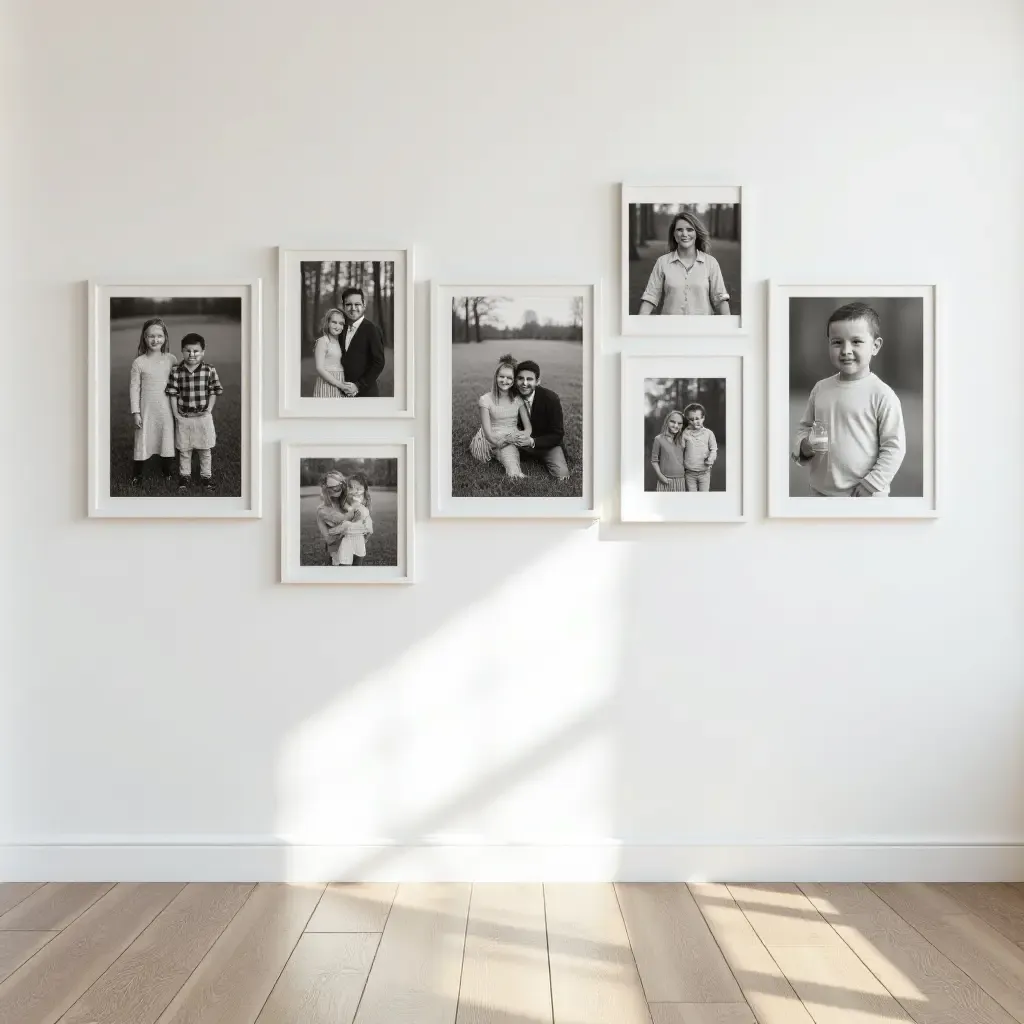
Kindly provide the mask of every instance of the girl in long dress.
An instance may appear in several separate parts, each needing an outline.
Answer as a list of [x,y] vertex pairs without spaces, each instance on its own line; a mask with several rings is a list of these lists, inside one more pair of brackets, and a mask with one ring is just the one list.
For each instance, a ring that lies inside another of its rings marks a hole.
[[175,454],[174,423],[169,397],[164,393],[172,367],[176,364],[176,357],[170,352],[169,333],[166,325],[161,318],[152,318],[145,321],[141,330],[137,356],[131,365],[130,382],[130,408],[134,426],[133,485],[139,482],[146,463],[153,455],[160,458],[164,477],[171,477]]
[[[523,399],[514,388],[516,364],[512,356],[507,354],[500,358],[493,377],[491,390],[477,400],[482,424],[470,442],[470,452],[478,461],[486,463],[495,457],[502,464],[508,477],[518,479],[526,477],[521,468],[519,447],[513,442],[518,438],[529,438],[532,433],[529,410]],[[521,417],[523,424],[522,430],[517,425]]]
[[340,386],[346,382],[342,365],[342,339],[345,329],[345,319],[343,313],[338,308],[331,308],[325,313],[321,326],[321,335],[315,342],[314,357],[317,376],[312,397],[319,398],[346,397]]

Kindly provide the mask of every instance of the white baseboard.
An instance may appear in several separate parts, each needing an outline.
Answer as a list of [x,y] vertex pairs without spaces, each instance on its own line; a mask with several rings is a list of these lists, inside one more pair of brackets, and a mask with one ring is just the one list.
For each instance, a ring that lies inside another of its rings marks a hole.
[[1024,843],[956,844],[875,843],[869,844],[641,845],[613,842],[578,845],[389,844],[341,845],[287,842],[268,837],[91,837],[58,842],[0,843],[0,881],[496,881],[762,881],[1018,881],[1024,879]]

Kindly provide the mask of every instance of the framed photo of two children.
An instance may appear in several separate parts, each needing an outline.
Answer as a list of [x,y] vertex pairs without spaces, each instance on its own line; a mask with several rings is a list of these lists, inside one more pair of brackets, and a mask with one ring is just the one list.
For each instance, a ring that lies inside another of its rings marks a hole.
[[769,470],[769,516],[808,518],[931,518],[939,513],[939,309],[935,285],[897,286],[772,285],[769,289]]
[[260,281],[225,284],[89,284],[89,341],[88,514],[94,517],[258,518],[261,513],[260,435]]

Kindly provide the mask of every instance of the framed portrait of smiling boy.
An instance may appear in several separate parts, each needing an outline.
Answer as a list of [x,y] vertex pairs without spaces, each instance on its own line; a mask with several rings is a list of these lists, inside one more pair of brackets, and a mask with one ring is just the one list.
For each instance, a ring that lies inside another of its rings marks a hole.
[[323,250],[279,249],[279,414],[283,417],[347,418],[410,417],[414,416],[413,249]]
[[393,442],[362,442],[338,445],[282,444],[281,459],[282,524],[281,531],[281,580],[285,583],[360,584],[414,583],[414,538],[415,504],[413,439],[409,438]]
[[622,335],[671,336],[733,334],[743,328],[744,284],[744,192],[739,186],[622,186],[620,247]]
[[935,518],[939,508],[940,315],[936,285],[881,286],[787,285],[772,283],[769,288],[769,515],[775,517],[821,518]]
[[596,285],[434,285],[432,295],[432,398],[431,507],[433,516],[513,518],[596,518],[592,443],[594,396],[594,336],[598,298]]
[[260,402],[260,281],[235,284],[91,284],[89,291],[89,423],[88,512],[91,517],[196,518],[258,518],[261,514]]

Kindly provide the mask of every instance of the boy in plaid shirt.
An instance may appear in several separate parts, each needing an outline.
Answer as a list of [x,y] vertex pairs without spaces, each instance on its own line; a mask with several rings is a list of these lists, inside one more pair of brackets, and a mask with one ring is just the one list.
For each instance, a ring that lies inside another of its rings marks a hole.
[[187,492],[191,477],[193,448],[199,452],[200,477],[205,491],[213,490],[212,469],[212,452],[216,439],[212,414],[218,396],[224,392],[216,369],[204,362],[205,340],[201,334],[190,333],[181,338],[182,360],[172,368],[165,391],[172,398],[171,407],[175,423],[175,443],[179,456],[179,492]]

